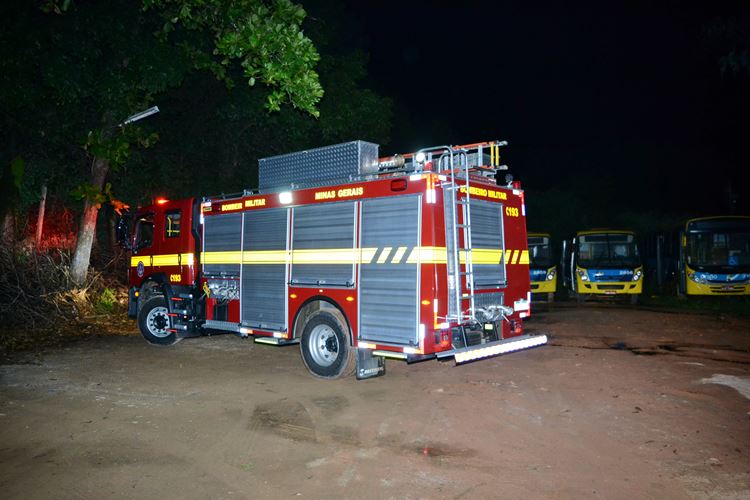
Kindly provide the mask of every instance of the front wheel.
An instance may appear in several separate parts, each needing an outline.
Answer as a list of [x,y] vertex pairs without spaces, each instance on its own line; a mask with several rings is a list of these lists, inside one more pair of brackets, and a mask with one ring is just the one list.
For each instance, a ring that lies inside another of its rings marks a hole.
[[304,364],[314,376],[327,379],[335,379],[352,373],[355,367],[354,359],[356,350],[352,347],[347,329],[334,315],[323,311],[317,311],[307,319],[301,337],[300,346]]
[[176,333],[170,331],[171,325],[165,298],[162,296],[156,296],[147,300],[143,305],[138,314],[138,325],[143,336],[149,343],[163,345],[169,345],[175,343],[177,339]]

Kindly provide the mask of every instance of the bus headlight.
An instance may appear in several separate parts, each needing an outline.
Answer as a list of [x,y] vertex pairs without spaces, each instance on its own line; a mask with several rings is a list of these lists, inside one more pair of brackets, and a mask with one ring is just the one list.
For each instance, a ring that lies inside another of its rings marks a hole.
[[697,283],[701,284],[705,284],[707,283],[707,279],[705,274],[703,273],[699,273],[695,272],[697,273],[688,273],[688,278]]
[[581,269],[576,269],[577,273],[581,281],[589,281],[589,278],[587,272]]
[[632,281],[639,281],[642,276],[642,270],[640,269],[638,269],[634,274],[632,278]]
[[556,274],[556,270],[553,268],[547,273],[546,278],[549,282],[550,281],[554,279]]

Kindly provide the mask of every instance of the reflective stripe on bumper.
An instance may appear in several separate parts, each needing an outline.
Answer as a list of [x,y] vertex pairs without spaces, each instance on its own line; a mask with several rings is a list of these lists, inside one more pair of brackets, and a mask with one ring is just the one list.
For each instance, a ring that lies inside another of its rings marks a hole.
[[437,353],[437,358],[442,358],[452,356],[455,358],[456,364],[460,364],[478,359],[490,357],[506,353],[533,347],[545,344],[548,340],[546,335],[524,335],[516,337],[478,345],[461,348],[443,352]]

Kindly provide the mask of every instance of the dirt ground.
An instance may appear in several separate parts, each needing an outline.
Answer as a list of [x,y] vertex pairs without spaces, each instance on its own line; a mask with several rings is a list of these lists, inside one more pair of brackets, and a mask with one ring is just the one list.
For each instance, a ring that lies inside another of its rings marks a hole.
[[7,498],[206,498],[219,499],[296,497],[325,498],[750,498],[750,321],[712,316],[672,314],[596,304],[535,313],[527,329],[552,335],[547,346],[456,367],[452,362],[430,361],[413,365],[388,360],[387,376],[366,381],[320,381],[309,376],[301,363],[298,346],[272,347],[228,335],[188,339],[167,349],[148,345],[137,335],[93,338],[30,358],[26,363],[0,365],[0,496]]

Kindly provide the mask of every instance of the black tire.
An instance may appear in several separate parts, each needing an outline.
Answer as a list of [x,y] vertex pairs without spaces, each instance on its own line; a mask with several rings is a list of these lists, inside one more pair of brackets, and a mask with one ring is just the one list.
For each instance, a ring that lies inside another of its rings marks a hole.
[[312,375],[325,379],[335,379],[350,375],[356,367],[355,358],[355,349],[352,347],[348,330],[333,314],[323,311],[316,311],[306,320],[300,340],[300,348],[303,362]]
[[138,325],[143,337],[151,344],[164,345],[170,345],[175,343],[178,339],[176,333],[167,330],[172,327],[168,312],[166,301],[163,296],[154,296],[146,301],[140,309],[138,316]]

